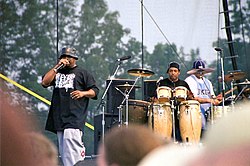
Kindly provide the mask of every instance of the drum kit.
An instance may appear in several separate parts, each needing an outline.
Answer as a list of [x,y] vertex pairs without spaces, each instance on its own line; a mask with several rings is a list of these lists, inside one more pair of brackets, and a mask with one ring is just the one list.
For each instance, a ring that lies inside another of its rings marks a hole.
[[176,106],[174,106],[174,102],[177,101],[180,103],[178,112],[180,131],[183,142],[193,142],[198,143],[200,139],[201,129],[201,121],[200,106],[198,101],[192,100],[187,100],[187,89],[182,86],[177,87],[173,90],[166,86],[161,86],[157,87],[156,92],[157,99],[152,102],[150,102],[139,100],[135,100],[129,99],[129,95],[130,91],[134,88],[139,88],[141,87],[136,85],[138,78],[145,77],[149,77],[154,74],[151,70],[137,69],[128,70],[128,74],[132,75],[137,77],[133,85],[126,83],[122,85],[118,85],[114,88],[124,95],[124,99],[119,107],[119,122],[120,126],[128,126],[129,123],[134,123],[146,125],[156,133],[160,135],[169,140],[173,137],[175,143],[175,112]]

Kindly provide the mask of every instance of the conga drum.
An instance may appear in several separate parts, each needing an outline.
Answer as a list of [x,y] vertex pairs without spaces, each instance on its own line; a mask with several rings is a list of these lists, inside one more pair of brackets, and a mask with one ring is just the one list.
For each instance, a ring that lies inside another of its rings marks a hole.
[[201,135],[202,121],[201,113],[200,109],[200,105],[198,101],[194,100],[188,100],[180,103],[179,110],[179,117],[180,131],[181,137],[183,142],[198,143],[199,143]]
[[166,86],[161,86],[156,89],[157,93],[158,102],[161,104],[163,104],[170,101],[172,95],[172,91],[171,88],[170,88]]
[[157,134],[158,134],[168,140],[172,139],[171,138],[172,130],[172,117],[170,104],[168,103],[162,104],[157,103],[153,104],[150,110],[149,111],[149,123],[148,121],[149,128],[150,128]]

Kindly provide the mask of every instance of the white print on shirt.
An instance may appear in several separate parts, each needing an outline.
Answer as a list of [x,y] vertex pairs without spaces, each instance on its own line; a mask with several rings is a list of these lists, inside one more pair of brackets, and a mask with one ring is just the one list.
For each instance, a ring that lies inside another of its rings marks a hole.
[[66,90],[66,92],[69,88],[74,89],[73,85],[74,81],[75,75],[74,73],[70,74],[66,74],[58,73],[56,74],[55,87],[56,88],[65,88]]
[[210,96],[210,91],[206,89],[198,89],[198,95],[206,95]]

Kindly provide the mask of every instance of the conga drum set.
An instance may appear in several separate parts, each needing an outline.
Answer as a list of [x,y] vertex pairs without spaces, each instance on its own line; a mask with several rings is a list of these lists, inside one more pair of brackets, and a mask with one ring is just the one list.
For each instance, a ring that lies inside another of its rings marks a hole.
[[[187,142],[198,143],[200,140],[201,131],[202,123],[201,117],[200,106],[199,102],[195,100],[187,100],[187,96],[188,92],[187,88],[181,86],[175,87],[177,88],[172,89],[166,86],[161,86],[157,88],[157,98],[156,102],[154,102],[151,111],[150,116],[152,116],[152,125],[155,132],[160,134],[166,138],[166,139],[171,140],[172,134],[175,142],[175,117],[174,111],[177,110],[177,117],[179,120],[179,126],[181,137],[183,142]],[[176,102],[180,104],[177,107],[173,104]]]

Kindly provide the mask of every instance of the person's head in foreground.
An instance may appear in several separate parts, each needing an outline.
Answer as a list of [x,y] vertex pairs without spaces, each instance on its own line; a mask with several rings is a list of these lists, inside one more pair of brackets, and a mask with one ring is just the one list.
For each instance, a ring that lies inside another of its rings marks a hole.
[[106,134],[104,139],[104,143],[99,146],[99,156],[97,160],[97,166],[106,166],[110,165],[115,166],[133,166],[137,165],[142,158],[151,151],[156,148],[166,143],[163,138],[157,135],[152,131],[144,126],[134,125],[128,125],[130,126],[125,126],[118,128],[112,128],[111,131]]

